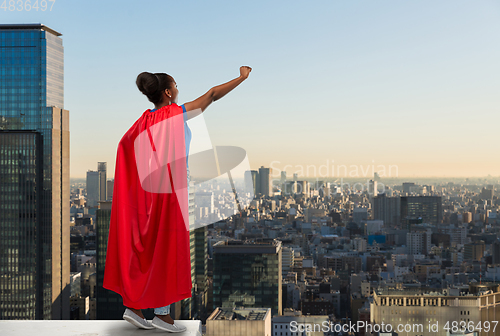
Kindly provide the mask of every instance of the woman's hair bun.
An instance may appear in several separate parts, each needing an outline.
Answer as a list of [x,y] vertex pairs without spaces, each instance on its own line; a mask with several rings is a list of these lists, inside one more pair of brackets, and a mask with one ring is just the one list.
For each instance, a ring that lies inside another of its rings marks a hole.
[[147,96],[151,95],[155,93],[159,90],[159,82],[157,78],[154,74],[147,72],[143,72],[138,75],[136,82],[137,86],[141,92]]
[[155,74],[147,72],[143,72],[138,75],[136,80],[136,84],[138,88],[143,94],[147,96],[149,100],[155,104],[161,102],[162,91],[170,88],[173,82],[173,78],[169,75],[162,73]]

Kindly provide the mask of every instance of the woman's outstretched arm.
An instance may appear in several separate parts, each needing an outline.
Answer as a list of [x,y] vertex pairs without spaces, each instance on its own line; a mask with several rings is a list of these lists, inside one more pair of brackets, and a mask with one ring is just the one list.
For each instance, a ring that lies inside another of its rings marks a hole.
[[[217,100],[221,98],[231,91],[247,78],[252,69],[247,66],[241,66],[240,69],[240,76],[226,83],[216,86],[212,88],[206,93],[200,97],[193,101],[184,104],[187,112],[187,119],[190,119],[198,115],[206,109],[212,102]],[[188,112],[199,109],[197,114],[190,113]]]

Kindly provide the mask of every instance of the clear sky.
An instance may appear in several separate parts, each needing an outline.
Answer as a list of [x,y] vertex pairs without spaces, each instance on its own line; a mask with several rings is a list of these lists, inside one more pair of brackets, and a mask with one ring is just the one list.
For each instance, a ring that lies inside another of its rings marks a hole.
[[179,103],[193,100],[212,87],[237,77],[240,65],[249,65],[254,69],[248,79],[227,96],[212,105],[203,113],[214,144],[239,146],[246,149],[252,169],[262,166],[286,169],[288,177],[297,171],[307,177],[313,177],[313,167],[329,166],[318,174],[336,176],[337,172],[361,175],[368,168],[385,172],[393,176],[500,176],[500,157],[497,150],[500,105],[500,5],[498,1],[429,0],[411,1],[389,0],[267,1],[94,1],[55,0],[51,11],[12,11],[0,9],[0,22],[5,23],[42,23],[62,33],[65,56],[65,108],[70,111],[71,153],[71,177],[84,177],[88,169],[96,170],[98,161],[108,161],[108,176],[113,177],[117,145],[122,136],[144,111],[152,106],[135,86],[136,76],[143,71],[168,73],[175,78],[179,89]]

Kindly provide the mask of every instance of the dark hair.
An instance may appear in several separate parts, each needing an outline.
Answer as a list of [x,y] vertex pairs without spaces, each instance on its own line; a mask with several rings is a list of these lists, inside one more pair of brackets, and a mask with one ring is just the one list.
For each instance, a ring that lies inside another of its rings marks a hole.
[[155,104],[160,103],[162,98],[162,92],[166,89],[171,89],[174,82],[173,77],[167,74],[163,73],[155,73],[143,72],[138,75],[136,80],[136,84],[138,88],[143,94],[147,96],[148,100]]

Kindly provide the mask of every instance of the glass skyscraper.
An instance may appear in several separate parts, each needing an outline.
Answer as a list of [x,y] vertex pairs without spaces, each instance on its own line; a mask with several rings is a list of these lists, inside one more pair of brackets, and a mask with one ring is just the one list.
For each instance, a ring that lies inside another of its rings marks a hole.
[[233,307],[240,306],[262,308],[271,308],[272,314],[282,315],[282,247],[280,241],[267,239],[260,242],[245,242],[238,240],[216,243],[213,247],[214,251],[213,268],[213,309],[220,307]]
[[125,309],[124,310],[123,301],[121,295],[110,290],[103,288],[104,273],[109,232],[111,213],[111,202],[99,202],[99,208],[96,212],[96,228],[97,232],[96,236],[97,242],[97,248],[96,252],[97,256],[96,271],[96,297],[97,301],[96,308],[96,319],[101,320],[121,320]]
[[41,24],[1,24],[0,29],[0,233],[0,319],[69,319],[70,268],[69,233],[69,112],[64,109],[63,48],[61,34]]

